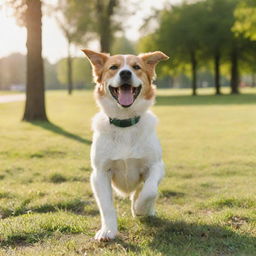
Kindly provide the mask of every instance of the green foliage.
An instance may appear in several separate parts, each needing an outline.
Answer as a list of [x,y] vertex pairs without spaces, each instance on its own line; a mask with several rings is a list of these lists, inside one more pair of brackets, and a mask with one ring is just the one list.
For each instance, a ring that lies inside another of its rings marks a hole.
[[111,53],[114,54],[136,54],[135,45],[135,43],[131,41],[130,41],[124,36],[120,37],[115,37],[112,46]]
[[240,3],[237,7],[235,11],[235,16],[237,19],[234,25],[233,30],[235,33],[239,34],[243,34],[247,37],[253,39],[251,40],[256,40],[256,2],[252,0],[242,0],[244,1],[240,1]]
[[60,83],[59,82],[57,77],[56,64],[52,64],[47,61],[47,60],[48,59],[44,60],[44,64],[45,82],[45,88],[48,89],[60,89],[61,87]]
[[203,48],[204,54],[209,56],[209,54],[213,56],[217,53],[223,56],[223,51],[228,52],[227,48],[231,48],[231,42],[234,38],[232,31],[232,27],[234,23],[235,19],[233,13],[236,6],[239,0],[208,0],[204,2],[204,9],[201,14],[202,18],[201,22],[201,35],[200,39],[201,43],[201,47]]
[[[58,0],[58,5],[56,6],[57,14],[56,16],[60,26],[69,43],[73,43],[79,45],[87,46],[91,40],[98,40],[102,48],[106,47],[109,49],[101,49],[104,51],[110,52],[110,43],[112,40],[114,33],[115,32],[121,29],[121,22],[116,22],[117,19],[112,17],[118,14],[122,15],[124,14],[124,10],[117,12],[119,5],[119,1],[115,0],[101,1],[87,0],[85,5],[84,1],[64,0]],[[61,12],[59,12],[60,6],[61,8]]]
[[[231,55],[236,55],[238,59],[237,72],[244,71],[241,67],[253,67],[247,68],[247,72],[254,73],[254,63],[250,60],[255,58],[255,44],[242,34],[234,33],[234,24],[238,24],[239,20],[238,14],[241,7],[245,5],[246,0],[206,0],[204,1],[197,1],[190,3],[184,2],[183,4],[172,6],[161,11],[155,19],[159,22],[158,28],[152,33],[145,36],[139,40],[138,46],[139,52],[157,50],[161,50],[170,56],[170,62],[161,64],[159,73],[161,77],[166,75],[170,75],[174,78],[178,76],[182,73],[190,77],[191,69],[198,69],[193,74],[193,79],[195,79],[195,73],[202,73],[205,68],[212,71],[215,66],[209,64],[214,62],[218,66],[222,65],[221,73],[226,76],[225,81],[230,76],[230,67],[227,63],[231,62],[235,65],[235,61],[231,59]],[[253,13],[253,1],[247,0],[247,6],[251,5],[250,9]],[[254,17],[246,15],[247,19],[252,23],[249,24],[254,24]],[[234,72],[232,75],[240,75]],[[229,70],[227,71],[227,65]]]
[[[86,58],[72,58],[73,76],[73,80],[75,88],[84,88],[84,86],[90,88],[92,84],[92,80],[91,69],[90,64],[84,59]],[[57,76],[59,81],[62,85],[66,85],[67,83],[67,60],[68,59],[64,58],[57,63]]]
[[200,29],[202,22],[202,15],[204,11],[204,6],[202,2],[197,3],[188,5],[189,4],[184,4],[180,6],[176,6],[169,10],[163,11],[161,17],[160,26],[156,33],[157,33],[156,37],[157,43],[165,52],[171,56],[176,56],[180,58],[178,59],[184,61],[189,60],[191,52],[198,51],[199,47],[201,33]]
[[74,58],[73,61],[73,71],[74,81],[77,85],[77,88],[80,88],[86,86],[86,88],[92,88],[93,85],[92,72],[90,64],[85,58]]
[[[93,7],[93,1],[87,1],[84,5],[83,1],[65,0],[58,0],[57,5],[53,7],[55,16],[60,27],[69,44],[73,43],[78,44],[84,43],[90,41],[91,37],[91,33],[93,25],[92,15]],[[59,11],[61,8],[61,12]]]
[[155,34],[149,34],[141,38],[140,39],[137,44],[138,53],[139,52],[151,52],[156,50],[157,48],[156,41]]
[[92,238],[100,225],[100,216],[89,184],[90,172],[90,162],[89,157],[91,133],[91,119],[97,110],[92,91],[74,91],[73,97],[69,97],[65,92],[50,91],[46,93],[50,123],[39,122],[29,123],[19,121],[22,114],[23,102],[1,104],[0,115],[3,121],[0,126],[0,211],[0,255],[52,256],[63,255],[79,256],[84,255],[134,255],[213,256],[221,255],[228,256],[254,255],[256,250],[255,177],[256,156],[255,151],[256,146],[255,131],[256,93],[255,89],[247,89],[239,96],[224,95],[220,97],[211,96],[212,91],[199,89],[199,97],[189,97],[189,90],[159,90],[153,110],[159,119],[158,133],[163,149],[163,157],[166,168],[166,175],[160,185],[157,206],[157,218],[132,218],[130,211],[130,200],[119,198],[115,200],[119,218],[119,236],[114,242],[104,243],[95,242]]

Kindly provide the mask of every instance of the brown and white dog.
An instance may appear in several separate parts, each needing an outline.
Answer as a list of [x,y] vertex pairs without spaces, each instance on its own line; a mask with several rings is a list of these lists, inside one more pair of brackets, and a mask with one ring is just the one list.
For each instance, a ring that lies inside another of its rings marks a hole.
[[159,51],[138,55],[140,56],[128,55],[117,55],[111,56],[104,53],[99,53],[87,49],[83,50],[89,60],[93,68],[93,73],[96,84],[95,94],[97,102],[101,110],[93,119],[93,141],[91,149],[91,162],[93,170],[91,177],[91,185],[100,211],[102,227],[95,235],[95,239],[102,241],[113,239],[117,233],[117,219],[112,197],[112,188],[121,195],[130,196],[131,202],[131,210],[133,216],[149,215],[155,215],[154,205],[157,193],[159,183],[164,174],[164,168],[162,157],[161,147],[157,138],[155,129],[156,123],[156,118],[148,109],[154,103],[155,95],[155,87],[152,83],[155,76],[155,66],[159,61],[169,59],[166,55]]

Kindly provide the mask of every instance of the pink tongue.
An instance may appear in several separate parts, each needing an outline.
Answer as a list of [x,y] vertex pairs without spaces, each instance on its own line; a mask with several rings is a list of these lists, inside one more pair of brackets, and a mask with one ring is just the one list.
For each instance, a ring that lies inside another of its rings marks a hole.
[[124,106],[127,106],[132,104],[133,102],[133,97],[132,88],[130,89],[119,89],[118,98],[119,103]]

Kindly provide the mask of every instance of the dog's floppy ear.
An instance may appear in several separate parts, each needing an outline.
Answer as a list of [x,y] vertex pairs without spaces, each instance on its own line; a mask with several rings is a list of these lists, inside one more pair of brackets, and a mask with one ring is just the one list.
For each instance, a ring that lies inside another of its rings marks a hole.
[[149,70],[149,73],[150,79],[154,79],[155,77],[155,68],[156,66],[160,61],[169,59],[169,57],[162,52],[160,51],[156,51],[154,52],[144,53],[139,55],[139,56],[143,61],[146,65],[147,66],[147,70]]
[[106,53],[100,53],[92,51],[88,49],[84,49],[81,51],[83,51],[89,60],[92,66],[93,70],[94,81],[98,83],[100,83],[104,65],[108,59],[110,55]]
[[155,65],[160,61],[169,59],[169,57],[162,52],[160,51],[156,51],[154,52],[144,53],[139,55],[144,62],[149,65]]

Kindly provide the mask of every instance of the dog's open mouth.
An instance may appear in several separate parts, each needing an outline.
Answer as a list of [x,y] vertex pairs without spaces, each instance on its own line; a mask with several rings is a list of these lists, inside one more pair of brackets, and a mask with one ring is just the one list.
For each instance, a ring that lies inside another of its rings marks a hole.
[[116,87],[109,86],[109,91],[110,89],[111,94],[117,101],[121,106],[125,107],[129,107],[132,105],[139,94],[141,90],[141,85],[138,87],[133,87],[132,85],[128,84],[123,84],[122,86]]

